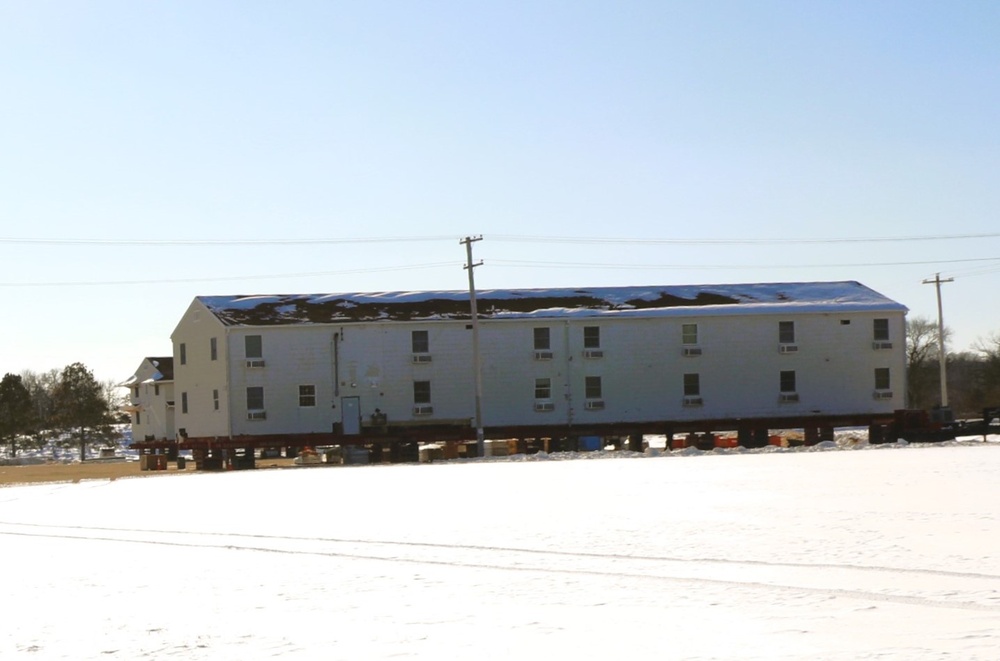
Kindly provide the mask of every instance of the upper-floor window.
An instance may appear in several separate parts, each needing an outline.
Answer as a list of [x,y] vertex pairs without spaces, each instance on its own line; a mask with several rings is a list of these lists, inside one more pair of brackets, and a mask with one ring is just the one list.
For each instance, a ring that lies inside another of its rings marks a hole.
[[600,327],[596,326],[585,326],[583,332],[584,348],[593,349],[600,348]]
[[186,347],[186,343],[179,343],[179,359],[181,365],[186,365],[187,357]]
[[258,410],[262,410],[265,408],[264,403],[264,388],[261,386],[251,386],[246,388],[246,402],[248,411]]
[[316,390],[315,385],[299,385],[299,407],[314,407],[316,402]]
[[213,337],[210,340],[210,360],[216,361],[218,356],[217,345],[217,338]]
[[889,341],[889,319],[873,319],[873,339],[876,341]]
[[428,331],[424,330],[416,330],[411,332],[411,337],[412,353],[429,353],[429,340]]
[[875,384],[875,390],[888,390],[891,388],[890,377],[890,372],[889,368],[875,368],[874,372]]
[[551,399],[551,378],[535,378],[535,399],[544,400]]
[[780,393],[792,393],[796,392],[796,373],[793,369],[788,371],[780,371]]
[[181,410],[182,414],[188,414],[188,399],[187,392],[181,392]]
[[585,397],[588,399],[600,399],[602,396],[602,380],[600,376],[587,376],[585,379]]
[[697,373],[687,373],[683,375],[683,382],[684,396],[688,397],[693,396],[700,396],[700,375]]
[[430,381],[413,381],[413,397],[414,404],[431,404],[431,385]]
[[689,324],[682,324],[682,344],[689,345],[698,344],[698,325],[693,323]]
[[135,422],[137,425],[141,425],[141,414],[138,410],[135,413]]
[[793,321],[779,321],[779,343],[786,344],[790,344],[795,343],[795,325]]
[[262,337],[259,335],[247,335],[245,338],[245,358],[263,358],[262,351]]
[[159,394],[159,386],[158,384],[154,384],[154,396],[158,396]]
[[550,343],[550,329],[546,327],[533,329],[534,347],[535,350],[548,350],[551,348]]
[[214,388],[212,392],[213,400],[213,410],[219,410],[219,390]]

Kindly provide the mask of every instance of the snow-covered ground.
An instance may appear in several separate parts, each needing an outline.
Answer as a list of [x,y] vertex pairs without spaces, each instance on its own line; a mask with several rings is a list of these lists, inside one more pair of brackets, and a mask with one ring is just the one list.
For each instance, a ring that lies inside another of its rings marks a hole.
[[673,659],[1000,659],[1000,442],[816,448],[793,450],[591,454],[589,462],[559,455],[431,464],[307,468],[167,476],[0,489],[0,530],[5,568],[0,658],[51,659]]

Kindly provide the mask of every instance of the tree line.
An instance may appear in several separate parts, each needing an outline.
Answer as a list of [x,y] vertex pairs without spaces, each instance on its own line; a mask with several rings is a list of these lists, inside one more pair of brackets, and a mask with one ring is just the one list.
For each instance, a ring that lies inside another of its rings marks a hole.
[[[968,351],[954,352],[946,351],[946,367],[948,402],[957,418],[978,418],[986,407],[1000,407],[1000,333],[994,333],[986,338],[978,340]],[[941,404],[941,394],[939,334],[937,323],[923,317],[915,317],[907,320],[907,400],[909,408],[928,409]],[[946,348],[951,335],[951,330],[945,327],[944,336]]]
[[6,373],[0,381],[0,440],[9,450],[9,456],[15,457],[21,449],[41,447],[54,440],[78,444],[81,461],[85,460],[88,443],[110,441],[118,435],[114,428],[117,423],[128,422],[128,417],[119,410],[124,401],[118,385],[111,381],[99,382],[84,364],[77,362],[62,369],[39,373],[27,370],[19,374]]

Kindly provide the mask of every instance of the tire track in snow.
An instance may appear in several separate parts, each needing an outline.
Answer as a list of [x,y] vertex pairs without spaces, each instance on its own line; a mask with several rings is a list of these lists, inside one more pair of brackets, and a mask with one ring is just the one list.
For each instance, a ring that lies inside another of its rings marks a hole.
[[20,523],[0,521],[0,526],[16,526],[62,530],[72,530],[127,533],[217,537],[244,539],[403,547],[512,553],[546,556],[587,558],[620,561],[641,561],[706,565],[711,564],[781,568],[845,570],[849,571],[937,576],[957,578],[1000,580],[1000,575],[974,572],[962,572],[944,569],[914,568],[828,563],[809,563],[746,559],[634,555],[512,547],[405,541],[271,535],[267,534],[203,531],[170,530]]
[[[648,568],[640,572],[611,571],[603,569],[553,567],[473,562],[466,560],[389,556],[379,556],[341,551],[279,548],[241,544],[205,543],[123,537],[8,531],[0,530],[0,535],[33,538],[143,544],[172,547],[252,552],[412,564],[471,569],[630,579],[642,581],[657,580],[666,582],[794,593],[846,598],[870,602],[892,603],[922,607],[992,612],[1000,612],[1000,604],[995,605],[964,601],[949,601],[905,594],[876,592],[858,589],[817,587],[693,576],[682,576],[650,572]],[[165,534],[198,535],[211,537],[260,538],[298,542],[332,543],[324,539],[238,534],[154,531],[90,528],[79,526],[49,526],[42,524],[5,524],[0,521],[0,525],[18,525],[59,529],[112,531],[159,535]],[[630,556],[555,552],[548,555],[572,556],[590,559],[649,562],[650,558],[638,558]],[[469,551],[473,549],[490,552],[503,550],[490,547],[470,547],[466,545],[431,545],[422,543],[418,546],[432,546],[438,549]],[[528,554],[534,555],[547,552],[528,550]],[[837,565],[837,569],[853,568]],[[353,543],[337,541],[333,543]]]

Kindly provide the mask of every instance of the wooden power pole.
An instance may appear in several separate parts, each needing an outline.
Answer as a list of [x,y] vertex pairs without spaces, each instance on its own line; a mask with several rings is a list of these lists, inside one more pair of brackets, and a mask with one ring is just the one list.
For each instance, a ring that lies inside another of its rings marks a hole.
[[477,433],[477,454],[481,457],[485,456],[485,446],[484,429],[482,419],[482,384],[479,333],[476,291],[474,276],[474,267],[482,265],[482,261],[473,264],[472,247],[473,242],[482,240],[482,236],[474,237],[467,237],[459,242],[466,246],[467,256],[467,263],[464,267],[468,272],[470,299],[470,307],[472,322],[472,333],[473,355],[475,382],[475,422]]
[[953,278],[941,279],[938,272],[933,279],[924,279],[921,284],[935,284],[937,297],[938,321],[939,368],[940,372],[941,403],[941,407],[948,407],[948,397],[946,375],[946,360],[945,337],[942,309],[941,284],[946,283],[953,282]]

